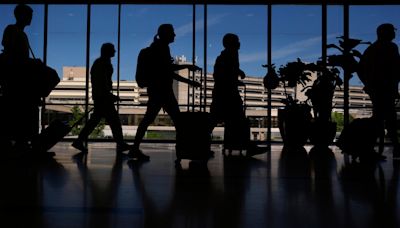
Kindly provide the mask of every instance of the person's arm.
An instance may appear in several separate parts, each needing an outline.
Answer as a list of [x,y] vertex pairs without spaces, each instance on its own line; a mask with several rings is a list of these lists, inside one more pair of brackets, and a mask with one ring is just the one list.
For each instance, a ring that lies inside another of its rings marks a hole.
[[238,69],[238,74],[242,80],[243,79],[246,77],[246,74],[244,73],[245,72],[240,69]]
[[183,77],[180,75],[176,73],[174,73],[173,76],[174,79],[178,81],[183,82],[195,87],[201,87],[201,84],[198,82],[191,80],[188,79]]
[[11,42],[14,40],[14,36],[13,38],[12,35],[11,31],[10,26],[7,26],[4,31],[3,34],[2,43],[2,47],[3,45],[4,49],[6,49],[10,48],[12,46]]
[[189,69],[191,71],[197,71],[201,70],[201,68],[195,65],[191,64],[173,64],[172,66],[172,70],[174,71],[178,71],[184,69]]
[[199,87],[201,86],[201,84],[195,81],[193,81],[183,77],[175,72],[183,69],[188,69],[191,71],[197,71],[201,70],[201,68],[195,65],[191,64],[172,64],[172,68],[174,72],[173,75],[172,75],[175,80],[186,83],[192,86]]

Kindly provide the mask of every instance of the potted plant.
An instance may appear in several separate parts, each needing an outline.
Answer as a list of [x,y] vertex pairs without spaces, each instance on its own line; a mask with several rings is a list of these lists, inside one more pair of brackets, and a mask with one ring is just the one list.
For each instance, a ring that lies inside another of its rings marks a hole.
[[311,127],[310,142],[317,146],[327,146],[331,144],[336,134],[336,123],[331,120],[332,102],[333,96],[336,86],[340,87],[343,83],[342,79],[339,77],[340,73],[337,67],[341,68],[350,76],[346,77],[348,81],[352,76],[352,74],[358,70],[358,61],[355,59],[361,57],[361,53],[355,49],[360,44],[371,44],[368,42],[364,42],[358,39],[348,38],[342,37],[338,37],[339,41],[339,46],[335,44],[329,44],[326,48],[333,48],[339,50],[341,54],[327,56],[326,63],[321,62],[321,61],[316,64],[314,71],[316,71],[318,76],[312,87],[307,90],[306,94],[311,102],[314,110],[314,120]]
[[[296,146],[304,145],[309,137],[312,144],[325,147],[331,144],[336,134],[336,123],[332,121],[331,117],[333,96],[336,87],[340,86],[344,83],[340,77],[340,71],[335,67],[340,67],[351,74],[357,71],[358,62],[355,58],[361,56],[360,52],[354,49],[358,44],[368,44],[357,39],[346,39],[343,37],[339,37],[339,46],[332,44],[328,45],[328,48],[335,48],[342,52],[338,55],[329,55],[326,63],[319,61],[316,63],[305,63],[298,59],[294,62],[289,62],[285,66],[281,66],[277,73],[274,65],[263,65],[268,68],[268,72],[264,79],[264,86],[268,89],[276,89],[281,82],[284,85],[286,98],[281,101],[285,104],[285,108],[278,110],[278,123],[284,144]],[[300,102],[287,93],[286,87],[296,87],[298,83],[304,87],[302,90],[308,98],[305,102]],[[317,72],[317,78],[310,87],[305,84],[310,81],[311,72]],[[311,116],[311,106],[313,111],[313,119]]]
[[285,98],[281,102],[286,105],[284,108],[278,110],[278,124],[284,145],[292,148],[301,147],[307,142],[309,134],[309,126],[311,119],[311,108],[306,102],[300,102],[291,95],[287,90],[287,88],[292,88],[300,84],[304,87],[309,80],[310,82],[311,73],[309,69],[313,64],[307,64],[298,59],[296,61],[287,63],[286,65],[280,67],[277,73],[274,65],[269,66],[265,65],[263,66],[268,68],[268,72],[264,79],[264,86],[269,89],[276,89],[280,83],[284,86]]
[[304,88],[305,94],[308,98],[307,101],[311,104],[313,112],[313,118],[310,125],[310,141],[314,146],[321,147],[328,147],[333,141],[336,134],[336,123],[332,121],[331,114],[333,105],[332,102],[335,89],[337,86],[341,86],[343,82],[339,76],[341,72],[336,68],[327,66],[321,62],[317,62],[317,64],[311,66],[309,70],[316,72],[317,76],[312,85]]

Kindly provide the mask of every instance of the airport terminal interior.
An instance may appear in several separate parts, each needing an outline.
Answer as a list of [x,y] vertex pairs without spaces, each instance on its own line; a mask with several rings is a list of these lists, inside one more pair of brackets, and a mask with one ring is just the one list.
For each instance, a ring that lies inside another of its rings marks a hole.
[[[338,71],[345,84],[333,89],[332,120],[337,121],[334,138],[329,145],[317,146],[310,139],[302,146],[291,147],[285,144],[279,128],[279,112],[286,107],[281,101],[290,94],[300,99],[303,86],[288,88],[284,86],[273,89],[264,88],[265,64],[275,64],[276,69],[290,61],[316,62],[341,53],[327,48],[329,43],[338,43],[341,38],[359,38],[361,43],[357,48],[361,53],[375,38],[375,28],[382,23],[391,23],[400,28],[400,0],[394,0],[183,0],[94,0],[89,2],[81,0],[22,0],[34,9],[32,24],[26,29],[33,51],[39,59],[56,70],[61,80],[59,84],[47,98],[43,98],[43,105],[40,109],[40,128],[44,129],[54,120],[75,121],[92,107],[89,67],[99,55],[100,45],[105,42],[113,42],[117,53],[113,60],[113,92],[121,98],[116,105],[120,116],[125,140],[132,146],[138,124],[144,115],[148,94],[144,88],[139,88],[134,76],[138,51],[152,41],[157,26],[167,20],[175,25],[175,43],[170,45],[176,62],[195,63],[202,68],[201,74],[191,76],[187,71],[179,73],[205,84],[199,89],[191,90],[181,84],[173,84],[181,111],[209,112],[214,84],[212,77],[214,60],[222,50],[221,37],[230,30],[240,36],[240,66],[248,75],[240,92],[245,102],[245,112],[251,126],[250,133],[252,142],[265,149],[265,153],[249,156],[246,150],[223,150],[224,138],[224,125],[219,125],[214,133],[211,144],[212,155],[207,160],[187,159],[177,160],[175,129],[163,110],[146,135],[140,149],[151,158],[148,162],[130,158],[124,153],[117,153],[109,126],[103,122],[100,130],[87,141],[88,153],[81,153],[70,144],[78,136],[74,130],[48,151],[55,156],[37,157],[31,154],[15,154],[0,157],[0,227],[43,228],[111,228],[134,227],[157,228],[257,228],[261,227],[276,228],[400,228],[400,161],[393,159],[391,140],[387,138],[376,144],[375,150],[382,152],[386,159],[355,161],[335,144],[343,128],[355,118],[366,118],[372,115],[371,103],[358,77],[343,69]],[[8,23],[13,23],[12,11],[17,3],[12,0],[3,0],[0,4],[0,28],[4,29]],[[400,45],[398,33],[394,43]]]

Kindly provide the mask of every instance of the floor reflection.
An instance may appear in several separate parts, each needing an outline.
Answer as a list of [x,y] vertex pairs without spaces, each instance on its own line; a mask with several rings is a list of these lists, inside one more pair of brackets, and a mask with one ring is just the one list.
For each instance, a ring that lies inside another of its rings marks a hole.
[[144,149],[153,159],[149,162],[138,162],[115,154],[115,145],[110,143],[95,143],[90,145],[89,154],[78,154],[64,142],[52,149],[57,153],[56,158],[43,161],[34,161],[27,159],[1,160],[0,176],[4,183],[1,188],[0,203],[2,221],[9,222],[15,227],[226,227],[234,228],[249,227],[399,227],[400,223],[399,175],[400,164],[391,161],[369,164],[348,162],[336,147],[316,148],[309,147],[290,149],[274,144],[271,153],[256,156],[252,158],[241,156],[239,152],[224,157],[218,144],[214,146],[215,156],[206,163],[184,160],[181,166],[175,166],[175,157],[173,144],[144,144]]

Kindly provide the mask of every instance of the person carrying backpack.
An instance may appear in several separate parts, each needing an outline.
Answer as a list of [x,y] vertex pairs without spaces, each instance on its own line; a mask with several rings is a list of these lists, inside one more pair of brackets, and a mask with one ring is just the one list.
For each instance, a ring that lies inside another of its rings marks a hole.
[[142,160],[149,160],[149,156],[144,154],[139,148],[148,126],[152,123],[162,108],[168,113],[175,125],[175,129],[179,129],[179,121],[178,116],[180,112],[178,104],[174,94],[172,85],[173,79],[184,82],[196,87],[200,87],[200,83],[187,79],[174,72],[184,69],[188,69],[192,71],[196,71],[202,69],[195,65],[187,64],[178,65],[174,63],[170,53],[169,44],[174,42],[175,35],[173,26],[170,24],[162,24],[159,27],[152,44],[147,48],[142,50],[138,57],[137,77],[138,83],[140,87],[147,87],[148,98],[147,109],[143,119],[139,124],[136,134],[133,147],[129,151],[128,156],[135,159]]

